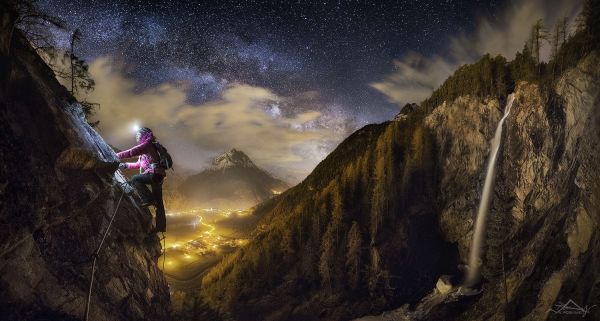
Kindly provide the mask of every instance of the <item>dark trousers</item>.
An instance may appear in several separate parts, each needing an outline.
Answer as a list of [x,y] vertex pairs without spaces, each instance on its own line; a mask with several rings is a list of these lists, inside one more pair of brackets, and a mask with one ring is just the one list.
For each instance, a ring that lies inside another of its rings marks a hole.
[[[163,232],[166,231],[166,220],[162,194],[162,185],[164,177],[163,176],[151,173],[143,174],[134,175],[131,180],[131,184],[134,186],[143,202],[152,200],[156,207],[156,227],[159,232]],[[151,185],[152,191],[148,189],[147,185]]]

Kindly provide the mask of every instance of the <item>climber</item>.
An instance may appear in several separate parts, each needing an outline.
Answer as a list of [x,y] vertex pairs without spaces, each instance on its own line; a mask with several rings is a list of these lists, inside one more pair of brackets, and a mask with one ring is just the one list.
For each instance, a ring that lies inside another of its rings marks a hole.
[[[163,150],[166,154],[166,149],[157,143],[153,133],[149,128],[144,127],[137,129],[136,136],[136,140],[138,144],[130,149],[117,153],[120,160],[139,156],[137,162],[131,163],[121,162],[118,169],[140,169],[140,174],[134,175],[130,182],[138,192],[141,200],[140,206],[145,207],[154,205],[156,209],[156,226],[151,232],[166,232],[166,220],[162,194],[162,184],[166,174],[165,168],[170,168],[170,165],[164,167],[162,158],[164,158],[160,151]],[[151,193],[146,185],[151,185],[152,191]]]

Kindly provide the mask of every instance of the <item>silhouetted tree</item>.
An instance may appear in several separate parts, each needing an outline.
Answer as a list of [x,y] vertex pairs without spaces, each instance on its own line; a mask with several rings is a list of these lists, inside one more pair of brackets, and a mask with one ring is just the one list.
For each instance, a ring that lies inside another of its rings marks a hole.
[[74,96],[78,91],[82,91],[83,93],[87,93],[93,90],[95,85],[94,81],[91,77],[89,72],[89,68],[87,64],[84,60],[79,58],[75,53],[75,46],[81,39],[82,34],[78,28],[72,34],[70,40],[70,49],[67,53],[69,58],[70,66],[70,74],[71,92]]
[[[52,33],[53,29],[65,30],[65,23],[63,20],[43,12],[39,8],[36,0],[8,0],[1,3],[0,8],[3,16],[2,21],[2,28],[8,30],[6,39],[1,39],[2,51],[8,53],[11,45],[10,42],[15,29],[20,31],[25,37],[33,48],[45,59],[48,66],[52,69],[56,76],[65,79],[70,79],[71,83],[71,93],[75,95],[78,88],[85,94],[89,93],[94,87],[94,82],[89,73],[87,64],[81,59],[74,54],[74,47],[77,41],[79,41],[81,33],[76,29],[71,38],[71,47],[67,54],[70,64],[70,72],[66,71],[64,66],[54,64],[55,59],[59,51],[54,44]],[[85,100],[81,98],[81,103],[82,109],[86,117],[89,117],[99,105]],[[95,126],[99,123],[94,122],[90,125]]]
[[600,0],[586,0],[582,12],[582,16],[585,26],[587,32],[590,38],[590,42],[593,48],[600,48]]
[[18,17],[15,22],[15,28],[21,31],[31,44],[36,51],[50,55],[56,55],[56,49],[53,43],[53,38],[51,33],[52,28],[65,29],[65,22],[61,19],[49,15],[41,11],[38,6],[36,0],[16,0],[18,1],[9,0],[9,4],[13,9],[17,13]]
[[509,63],[509,68],[510,76],[515,83],[520,80],[531,81],[535,80],[537,78],[536,71],[536,63],[533,58],[529,48],[526,44],[522,52],[517,52],[514,60]]
[[543,20],[539,19],[532,27],[529,42],[528,44],[530,49],[537,64],[541,63],[540,62],[540,50],[543,44],[543,42],[548,40],[548,36],[543,24]]
[[564,42],[562,34],[563,32],[561,20],[563,19],[559,19],[555,24],[553,31],[551,35],[551,59],[555,58],[562,43]]
[[[70,38],[70,50],[64,55],[68,56],[70,67],[69,79],[71,84],[70,89],[73,96],[77,97],[80,102],[80,104],[87,119],[89,119],[94,113],[97,108],[99,108],[99,104],[87,101],[86,97],[84,96],[94,90],[95,86],[95,82],[89,72],[89,67],[86,62],[75,54],[75,46],[80,42],[82,35],[79,29],[75,29]],[[89,124],[94,127],[98,125],[98,121],[92,122]]]

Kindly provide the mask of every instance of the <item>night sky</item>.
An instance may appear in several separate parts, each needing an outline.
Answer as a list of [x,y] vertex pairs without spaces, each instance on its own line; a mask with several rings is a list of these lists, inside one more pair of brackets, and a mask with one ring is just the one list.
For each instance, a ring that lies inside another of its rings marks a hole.
[[[396,96],[373,84],[393,81],[394,72],[410,74],[413,68],[422,72],[429,70],[437,77],[429,82],[415,77],[399,82],[429,93],[460,63],[469,62],[484,50],[492,50],[479,33],[490,25],[506,29],[511,20],[508,13],[526,10],[540,10],[540,18],[564,5],[552,0],[542,9],[542,1],[528,1],[537,5],[532,7],[525,1],[456,1],[452,0],[386,1],[189,1],[99,1],[41,0],[41,8],[67,21],[67,32],[57,33],[59,43],[65,46],[70,29],[80,28],[84,37],[75,52],[91,64],[100,61],[118,70],[120,77],[132,82],[132,95],[158,89],[161,85],[184,86],[185,102],[196,108],[221,100],[228,87],[242,85],[266,89],[278,98],[270,97],[262,109],[273,117],[286,117],[274,127],[287,124],[294,130],[332,129],[334,134],[327,143],[317,138],[318,151],[304,167],[298,165],[308,161],[296,159],[295,170],[285,172],[283,163],[264,156],[261,163],[283,176],[301,178],[340,141],[351,132],[366,124],[388,120],[396,114],[402,104],[424,98],[422,94]],[[228,148],[227,143],[213,145],[198,138],[193,144],[201,151],[192,157],[208,157]],[[287,121],[315,111],[322,115],[311,120],[311,124]],[[474,46],[469,54],[457,53],[457,42],[463,47]],[[262,151],[252,150],[247,153],[260,160]],[[101,113],[100,121],[112,127],[111,120]],[[569,6],[562,15],[571,15],[575,6]],[[296,148],[289,151],[298,155],[307,151]],[[242,148],[261,149],[251,144]],[[187,163],[188,168],[200,168]]]

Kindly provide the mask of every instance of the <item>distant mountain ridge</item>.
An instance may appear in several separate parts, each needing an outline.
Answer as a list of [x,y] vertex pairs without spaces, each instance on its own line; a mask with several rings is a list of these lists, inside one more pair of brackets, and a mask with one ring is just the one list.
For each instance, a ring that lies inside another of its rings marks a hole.
[[234,148],[227,152],[217,157],[213,160],[211,169],[215,169],[224,170],[229,168],[238,167],[248,168],[257,167],[252,161],[245,153]]
[[276,195],[290,187],[283,181],[273,177],[272,175],[255,165],[253,161],[242,151],[235,149],[231,150],[215,158],[209,168],[195,175],[190,176],[180,185],[179,190],[191,202],[205,207],[230,208],[246,208],[251,207]]

